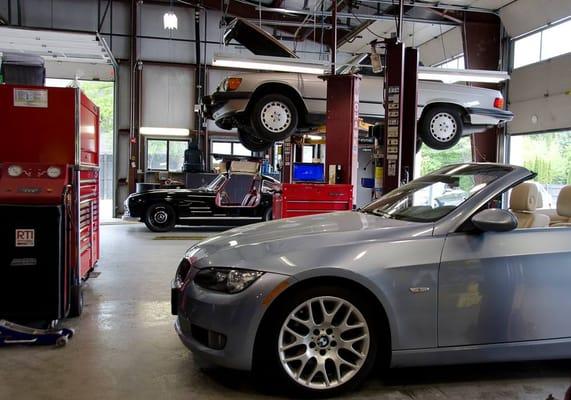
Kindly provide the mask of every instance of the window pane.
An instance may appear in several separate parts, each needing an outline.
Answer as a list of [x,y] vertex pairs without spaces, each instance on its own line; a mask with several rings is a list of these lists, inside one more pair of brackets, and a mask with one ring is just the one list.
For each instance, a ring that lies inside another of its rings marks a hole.
[[534,181],[540,183],[540,191],[542,195],[543,204],[542,208],[548,208],[555,209],[557,198],[562,187],[571,183],[571,131],[563,131],[559,132],[543,133],[515,136],[510,137],[510,163],[517,165],[523,166],[538,174]]
[[232,153],[232,146],[231,142],[212,142],[212,153],[217,154],[224,154],[231,155]]
[[416,164],[420,166],[414,169],[417,171],[417,176],[423,176],[431,172],[449,164],[468,162],[472,162],[471,136],[465,136],[453,147],[447,150],[435,150],[430,148],[424,144],[421,149],[417,154]]
[[167,170],[167,140],[147,140],[147,169],[156,170]]
[[184,141],[170,141],[169,146],[169,171],[181,171],[184,163],[184,153],[188,146],[188,142]]
[[302,162],[309,163],[311,163],[313,160],[313,146],[311,145],[305,145],[303,147]]
[[465,60],[463,55],[461,55],[449,61],[443,63],[439,65],[436,65],[437,68],[452,69],[465,69]]
[[234,155],[247,156],[251,156],[252,154],[252,152],[246,148],[240,143],[234,143],[233,146],[233,153]]
[[532,35],[519,39],[515,41],[514,54],[514,68],[518,68],[527,65],[540,61],[541,31]]
[[542,60],[551,58],[566,53],[571,52],[571,34],[571,20],[566,22],[565,22],[547,29],[543,31],[542,46],[542,51],[541,56]]

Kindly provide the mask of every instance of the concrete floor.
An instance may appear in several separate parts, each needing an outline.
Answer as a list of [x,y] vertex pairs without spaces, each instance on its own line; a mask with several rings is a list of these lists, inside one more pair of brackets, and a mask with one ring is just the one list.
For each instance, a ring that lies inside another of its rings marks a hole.
[[[0,399],[122,399],[193,399],[260,399],[269,397],[259,392],[247,373],[200,367],[179,341],[173,329],[173,318],[170,314],[170,282],[182,253],[196,238],[210,235],[200,230],[182,229],[172,234],[152,234],[139,224],[107,225],[102,227],[102,258],[97,269],[101,274],[87,283],[85,295],[86,305],[81,318],[67,321],[65,325],[76,328],[76,335],[65,348],[14,347],[0,349]],[[437,368],[423,368],[392,370],[385,377],[373,376],[361,390],[345,397],[355,399],[484,399],[489,400],[523,399],[544,400],[551,394],[557,399],[562,399],[566,388],[571,384],[571,361],[501,364]],[[185,240],[154,240],[165,236],[179,236]]]

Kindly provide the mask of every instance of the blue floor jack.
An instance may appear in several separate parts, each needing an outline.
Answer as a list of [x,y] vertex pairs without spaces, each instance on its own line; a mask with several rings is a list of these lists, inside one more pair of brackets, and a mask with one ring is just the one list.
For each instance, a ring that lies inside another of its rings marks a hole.
[[17,324],[4,320],[0,320],[0,346],[15,344],[51,345],[55,345],[57,347],[62,347],[66,345],[70,338],[72,338],[75,330],[67,328],[59,328],[38,329]]

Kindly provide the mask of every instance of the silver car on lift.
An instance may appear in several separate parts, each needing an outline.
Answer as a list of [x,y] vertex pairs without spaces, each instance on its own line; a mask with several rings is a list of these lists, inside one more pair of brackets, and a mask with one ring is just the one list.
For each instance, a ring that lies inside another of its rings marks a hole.
[[[215,92],[203,98],[203,106],[207,117],[213,119],[221,129],[238,128],[239,140],[252,151],[266,150],[275,141],[283,140],[298,130],[309,130],[325,123],[327,88],[326,82],[317,75],[281,72],[257,72],[234,74],[220,82]],[[418,100],[417,117],[419,138],[431,148],[442,150],[452,147],[465,135],[485,130],[487,127],[505,123],[513,120],[513,113],[504,109],[504,99],[500,91],[478,87],[421,80],[418,85]],[[367,54],[359,54],[337,69],[338,75],[360,70],[362,77],[360,88],[359,116],[372,122],[382,120],[385,114],[383,103],[383,77],[375,74],[360,63],[366,63]],[[224,37],[226,45],[234,39],[257,55],[280,57],[294,61],[298,57],[283,44],[263,30],[245,20],[237,18],[228,25]]]
[[[536,212],[539,195],[536,185],[526,182],[536,175],[523,167],[498,164],[468,163],[448,166],[398,188],[360,210],[285,219],[234,229],[214,236],[190,248],[180,264],[173,283],[172,298],[173,313],[177,315],[176,329],[183,342],[197,355],[225,367],[254,371],[263,381],[286,386],[304,394],[333,395],[361,383],[378,362],[395,367],[559,358],[571,358],[571,319],[564,310],[571,305],[571,224],[549,227],[549,218]],[[460,188],[466,195],[442,202],[438,198]],[[564,214],[571,212],[571,204],[557,204]]]

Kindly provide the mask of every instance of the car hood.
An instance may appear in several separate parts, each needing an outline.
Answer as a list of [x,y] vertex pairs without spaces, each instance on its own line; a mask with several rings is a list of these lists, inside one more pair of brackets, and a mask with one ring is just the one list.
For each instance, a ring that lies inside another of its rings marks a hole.
[[259,27],[251,23],[244,19],[236,18],[228,24],[224,34],[224,42],[227,46],[233,40],[235,40],[256,55],[280,57],[297,59],[299,57],[274,37]]
[[[255,224],[233,229],[214,236],[189,249],[187,255],[193,258],[194,265],[200,268],[211,266],[254,268],[286,274],[294,264],[299,271],[298,262],[285,260],[308,259],[308,252],[311,258],[328,252],[328,248],[357,247],[364,243],[399,240],[421,235],[432,235],[433,225],[384,218],[360,212],[338,212],[332,213],[277,220],[265,223]],[[309,269],[317,260],[304,265]]]

